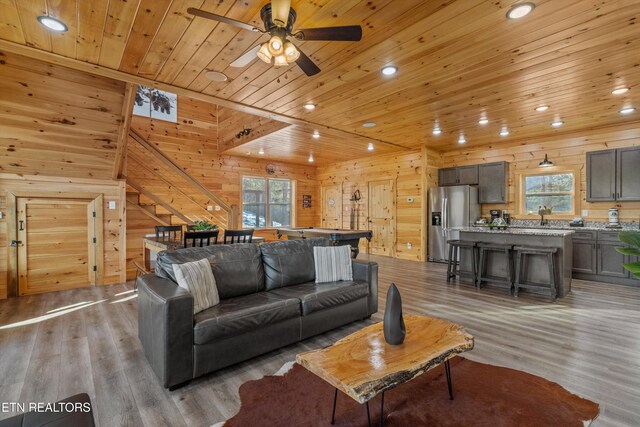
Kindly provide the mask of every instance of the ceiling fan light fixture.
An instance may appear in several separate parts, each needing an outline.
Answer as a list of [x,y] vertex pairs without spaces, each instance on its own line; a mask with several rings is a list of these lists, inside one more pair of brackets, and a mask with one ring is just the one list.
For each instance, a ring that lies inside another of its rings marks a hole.
[[269,51],[274,57],[282,54],[284,50],[284,45],[283,41],[281,37],[277,35],[273,35],[275,36],[272,36],[268,43],[268,47]]
[[268,44],[264,43],[261,47],[257,53],[258,58],[265,62],[266,63],[271,64],[273,56],[271,53],[268,48]]
[[57,32],[64,32],[68,31],[68,26],[59,20],[48,16],[38,16],[37,19],[42,25],[51,30]]
[[280,67],[289,65],[289,64],[285,55],[277,55],[279,56],[274,56],[273,63],[274,67]]
[[293,43],[292,43],[288,41],[284,43],[284,54],[289,64],[293,63],[300,57],[300,53]]
[[530,2],[526,2],[524,3],[516,4],[512,6],[509,10],[506,15],[507,18],[513,20],[519,19],[524,17],[531,13],[535,9],[535,4]]

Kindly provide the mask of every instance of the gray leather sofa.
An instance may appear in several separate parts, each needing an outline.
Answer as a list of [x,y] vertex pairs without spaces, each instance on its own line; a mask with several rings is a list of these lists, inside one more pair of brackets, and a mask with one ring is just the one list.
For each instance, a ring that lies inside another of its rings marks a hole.
[[[197,377],[324,332],[345,324],[368,317],[377,311],[378,267],[376,263],[353,260],[353,281],[314,284],[315,272],[312,247],[329,245],[326,239],[300,239],[260,244],[217,245],[201,248],[190,248],[163,252],[158,255],[155,273],[138,277],[139,336],[148,361],[165,388],[174,389]],[[205,259],[210,260],[221,302],[217,305],[193,316],[193,299],[190,293],[176,285],[172,264]]]

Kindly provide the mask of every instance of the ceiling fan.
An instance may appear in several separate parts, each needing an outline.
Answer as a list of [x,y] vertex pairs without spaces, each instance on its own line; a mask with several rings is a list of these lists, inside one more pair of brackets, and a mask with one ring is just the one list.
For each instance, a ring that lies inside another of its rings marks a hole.
[[233,67],[243,67],[247,65],[257,57],[264,61],[277,67],[289,65],[295,62],[308,76],[312,76],[320,72],[320,68],[306,55],[289,40],[294,39],[301,41],[360,41],[362,37],[362,29],[359,25],[298,29],[294,33],[293,28],[297,15],[295,11],[291,6],[291,0],[273,0],[261,9],[260,15],[264,24],[265,30],[260,29],[249,24],[199,9],[188,7],[187,12],[193,15],[236,26],[246,30],[255,31],[271,35],[269,41],[258,45],[246,52],[229,65]]

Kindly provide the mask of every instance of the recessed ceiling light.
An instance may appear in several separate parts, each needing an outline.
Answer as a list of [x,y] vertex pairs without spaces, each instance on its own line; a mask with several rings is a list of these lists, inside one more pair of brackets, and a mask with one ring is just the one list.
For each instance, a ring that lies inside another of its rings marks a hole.
[[320,138],[320,133],[318,131],[314,131],[312,135],[313,138],[316,139]]
[[458,142],[459,144],[463,144],[467,142],[465,138],[464,133],[461,132],[459,137]]
[[478,124],[483,125],[485,125],[489,123],[489,121],[486,117],[482,117],[478,122]]
[[368,151],[372,151],[374,150],[374,146],[373,143],[369,142],[371,143],[368,143],[367,149]]
[[313,163],[314,161],[313,153],[312,155],[311,153],[308,159],[308,162]]
[[217,82],[224,82],[228,80],[228,77],[224,73],[216,71],[207,71],[205,74],[206,77],[211,80]]
[[265,152],[264,152],[263,148],[260,148],[258,154],[263,155],[264,155]]
[[611,93],[615,95],[618,95],[626,93],[629,89],[628,87],[620,87],[622,88],[617,88],[612,91]]
[[381,69],[381,73],[386,76],[391,76],[397,73],[398,69],[396,66],[386,66]]
[[555,128],[557,128],[563,125],[564,123],[564,121],[559,120],[555,120],[555,121],[551,123],[551,126]]
[[539,112],[547,111],[546,110],[550,107],[547,105],[541,105],[535,108],[535,110]]
[[308,103],[304,105],[304,108],[308,110],[314,110],[316,107],[316,105],[312,103]]
[[513,19],[513,20],[522,18],[531,13],[535,9],[535,4],[529,2],[525,2],[527,3],[522,3],[513,5],[509,10],[506,15],[507,19]]
[[38,16],[37,18],[40,23],[49,29],[53,31],[60,32],[66,32],[68,29],[66,25],[61,21],[57,19],[46,16]]
[[499,134],[500,136],[505,137],[509,135],[510,133],[506,125],[503,125]]
[[375,127],[377,124],[374,122],[366,122],[362,124],[363,127],[368,128]]
[[626,107],[618,111],[621,113],[619,114],[627,115],[632,113],[637,109],[633,107]]

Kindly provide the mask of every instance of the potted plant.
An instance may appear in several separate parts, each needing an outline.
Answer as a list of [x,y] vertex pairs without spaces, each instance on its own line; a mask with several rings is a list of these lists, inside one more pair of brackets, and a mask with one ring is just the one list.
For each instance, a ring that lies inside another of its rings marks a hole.
[[[640,231],[629,230],[620,232],[618,236],[620,241],[628,246],[623,248],[615,248],[620,253],[626,255],[640,257]],[[634,261],[636,262],[625,263],[623,264],[624,268],[631,272],[636,278],[640,279],[640,261]]]
[[215,224],[213,224],[206,220],[199,220],[201,221],[196,221],[193,227],[194,232],[195,231],[210,231],[218,229],[218,226]]

